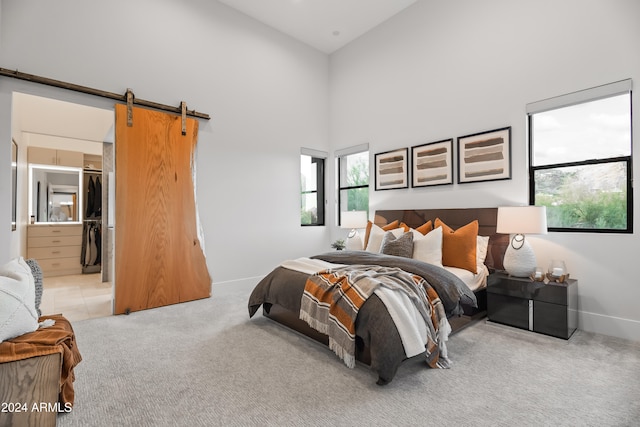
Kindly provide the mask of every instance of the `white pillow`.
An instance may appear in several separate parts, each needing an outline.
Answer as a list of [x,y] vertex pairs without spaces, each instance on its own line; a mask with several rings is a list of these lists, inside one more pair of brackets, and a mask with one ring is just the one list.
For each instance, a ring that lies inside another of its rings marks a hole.
[[442,227],[437,227],[425,235],[416,230],[412,229],[411,231],[414,235],[413,259],[415,259],[442,267],[442,246],[443,236]]
[[477,246],[476,250],[477,258],[477,263],[479,267],[484,264],[486,257],[488,248],[489,238],[488,236],[477,236]]
[[[374,224],[372,224],[366,249],[365,250],[369,252],[379,253],[384,235],[387,231],[384,230],[380,227]],[[398,228],[389,231],[397,238],[401,236],[404,232],[404,228]]]
[[38,316],[35,307],[35,285],[31,270],[22,257],[20,257],[9,262],[0,268],[0,342],[34,331],[38,328]]

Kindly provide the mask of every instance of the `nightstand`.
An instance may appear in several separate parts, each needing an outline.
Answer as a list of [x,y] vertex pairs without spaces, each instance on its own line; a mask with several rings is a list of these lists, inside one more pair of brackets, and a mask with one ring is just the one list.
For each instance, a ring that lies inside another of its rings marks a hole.
[[492,321],[568,340],[577,327],[577,280],[569,279],[563,283],[549,282],[535,282],[527,278],[519,278],[510,276],[505,273],[492,273],[489,277],[487,283],[487,318]]

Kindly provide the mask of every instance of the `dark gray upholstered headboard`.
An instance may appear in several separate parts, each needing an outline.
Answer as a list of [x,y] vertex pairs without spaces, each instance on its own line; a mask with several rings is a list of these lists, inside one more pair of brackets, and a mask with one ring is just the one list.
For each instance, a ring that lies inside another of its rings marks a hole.
[[509,242],[509,235],[496,233],[497,215],[497,208],[464,208],[440,209],[383,210],[378,210],[375,214],[374,223],[380,227],[396,220],[403,222],[413,228],[418,227],[429,220],[434,221],[437,217],[454,230],[477,219],[479,223],[479,235],[490,237],[485,263],[490,270],[503,270],[503,257]]

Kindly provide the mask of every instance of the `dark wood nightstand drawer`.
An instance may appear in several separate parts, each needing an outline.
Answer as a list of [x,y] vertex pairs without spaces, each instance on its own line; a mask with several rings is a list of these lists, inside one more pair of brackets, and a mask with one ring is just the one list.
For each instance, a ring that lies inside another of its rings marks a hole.
[[529,329],[529,300],[521,298],[516,298],[509,296],[498,294],[492,294],[488,299],[487,312],[487,317],[493,321],[506,324],[524,329]]
[[570,329],[568,325],[568,311],[567,306],[538,301],[534,301],[533,324],[533,331],[566,339],[568,339],[575,329],[576,328]]

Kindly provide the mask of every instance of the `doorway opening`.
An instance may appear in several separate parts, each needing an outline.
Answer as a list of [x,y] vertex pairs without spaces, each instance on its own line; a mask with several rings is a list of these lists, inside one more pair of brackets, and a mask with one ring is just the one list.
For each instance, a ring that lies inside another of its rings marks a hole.
[[36,259],[43,270],[43,296],[40,308],[43,315],[61,313],[71,321],[112,315],[114,293],[110,259],[107,215],[109,194],[108,175],[113,169],[113,141],[114,111],[17,92],[12,93],[12,135],[17,142],[20,155],[18,161],[22,184],[17,193],[19,218],[17,223],[20,245],[20,253],[23,257]]

